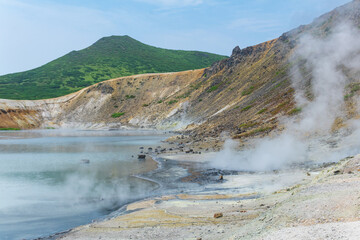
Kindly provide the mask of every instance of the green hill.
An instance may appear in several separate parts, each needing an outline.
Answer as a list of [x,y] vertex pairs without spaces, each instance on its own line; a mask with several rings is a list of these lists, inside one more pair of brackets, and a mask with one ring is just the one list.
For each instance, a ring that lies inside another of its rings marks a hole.
[[38,68],[28,71],[0,76],[0,98],[13,99],[40,99],[57,97],[71,93],[98,82],[119,77],[145,73],[151,73],[172,72],[203,68],[209,66],[216,61],[226,58],[225,56],[196,51],[169,50],[150,46],[142,43],[128,36],[112,36],[103,38],[99,40],[91,46],[79,51],[73,51],[68,54]]

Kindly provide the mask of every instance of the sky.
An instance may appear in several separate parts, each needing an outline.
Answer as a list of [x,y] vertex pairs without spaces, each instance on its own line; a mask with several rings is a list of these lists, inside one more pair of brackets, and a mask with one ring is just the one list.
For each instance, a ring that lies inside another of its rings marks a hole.
[[64,55],[73,50],[79,50],[89,46],[102,37],[114,35],[128,35],[142,42],[153,46],[171,49],[196,50],[210,52],[229,56],[236,45],[243,48],[276,38],[282,34],[300,25],[309,23],[316,17],[350,1],[351,0],[100,0],[0,0],[0,75],[33,69]]

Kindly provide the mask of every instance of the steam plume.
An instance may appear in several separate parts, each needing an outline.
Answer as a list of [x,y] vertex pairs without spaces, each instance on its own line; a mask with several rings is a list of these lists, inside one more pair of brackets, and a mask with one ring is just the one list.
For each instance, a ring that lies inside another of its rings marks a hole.
[[[343,157],[360,152],[360,144],[355,139],[360,139],[359,122],[349,121],[350,132],[344,132],[342,137],[335,139],[336,146],[331,146],[325,141],[336,137],[331,131],[334,121],[339,117],[344,117],[344,98],[345,88],[350,81],[349,74],[355,74],[360,68],[360,33],[358,29],[349,23],[341,23],[332,29],[332,33],[324,38],[306,35],[301,38],[296,51],[291,60],[294,65],[291,73],[293,86],[295,90],[295,99],[297,104],[302,110],[300,117],[296,119],[285,119],[285,130],[278,136],[259,140],[255,143],[255,147],[239,152],[235,151],[236,143],[232,140],[226,140],[224,148],[211,163],[214,167],[226,169],[247,170],[273,170],[296,163],[313,160],[323,161],[338,160]],[[307,72],[311,72],[311,100],[307,98],[305,76]]]

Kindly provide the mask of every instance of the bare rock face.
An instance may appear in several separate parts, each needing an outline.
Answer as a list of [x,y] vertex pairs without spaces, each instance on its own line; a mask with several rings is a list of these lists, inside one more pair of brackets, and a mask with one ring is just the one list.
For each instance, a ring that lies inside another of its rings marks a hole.
[[101,92],[103,94],[112,94],[114,92],[114,88],[113,88],[109,85],[105,83],[99,83],[99,84],[94,87],[95,88],[91,88],[87,91],[90,92],[92,90],[96,90]]
[[237,55],[241,53],[241,50],[239,46],[237,46],[233,49],[231,57],[235,57],[233,56]]

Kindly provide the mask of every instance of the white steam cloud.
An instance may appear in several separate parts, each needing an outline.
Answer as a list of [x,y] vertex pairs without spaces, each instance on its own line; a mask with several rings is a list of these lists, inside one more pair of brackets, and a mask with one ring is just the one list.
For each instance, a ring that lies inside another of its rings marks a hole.
[[[228,139],[224,146],[224,150],[218,153],[211,163],[213,167],[225,169],[260,171],[272,170],[298,163],[315,160],[324,162],[340,160],[340,158],[355,154],[360,153],[360,124],[353,120],[348,122],[349,128],[341,133],[333,134],[331,130],[336,118],[345,116],[344,101],[345,88],[350,82],[348,75],[353,75],[360,71],[360,30],[349,23],[341,23],[336,26],[328,36],[322,38],[309,35],[302,37],[292,60],[294,64],[292,71],[292,81],[295,91],[295,99],[298,106],[302,108],[300,119],[285,119],[285,129],[280,135],[259,140],[255,143],[255,147],[241,152],[236,151],[237,142]],[[307,100],[305,88],[305,72],[311,72],[311,88],[312,100]]]

